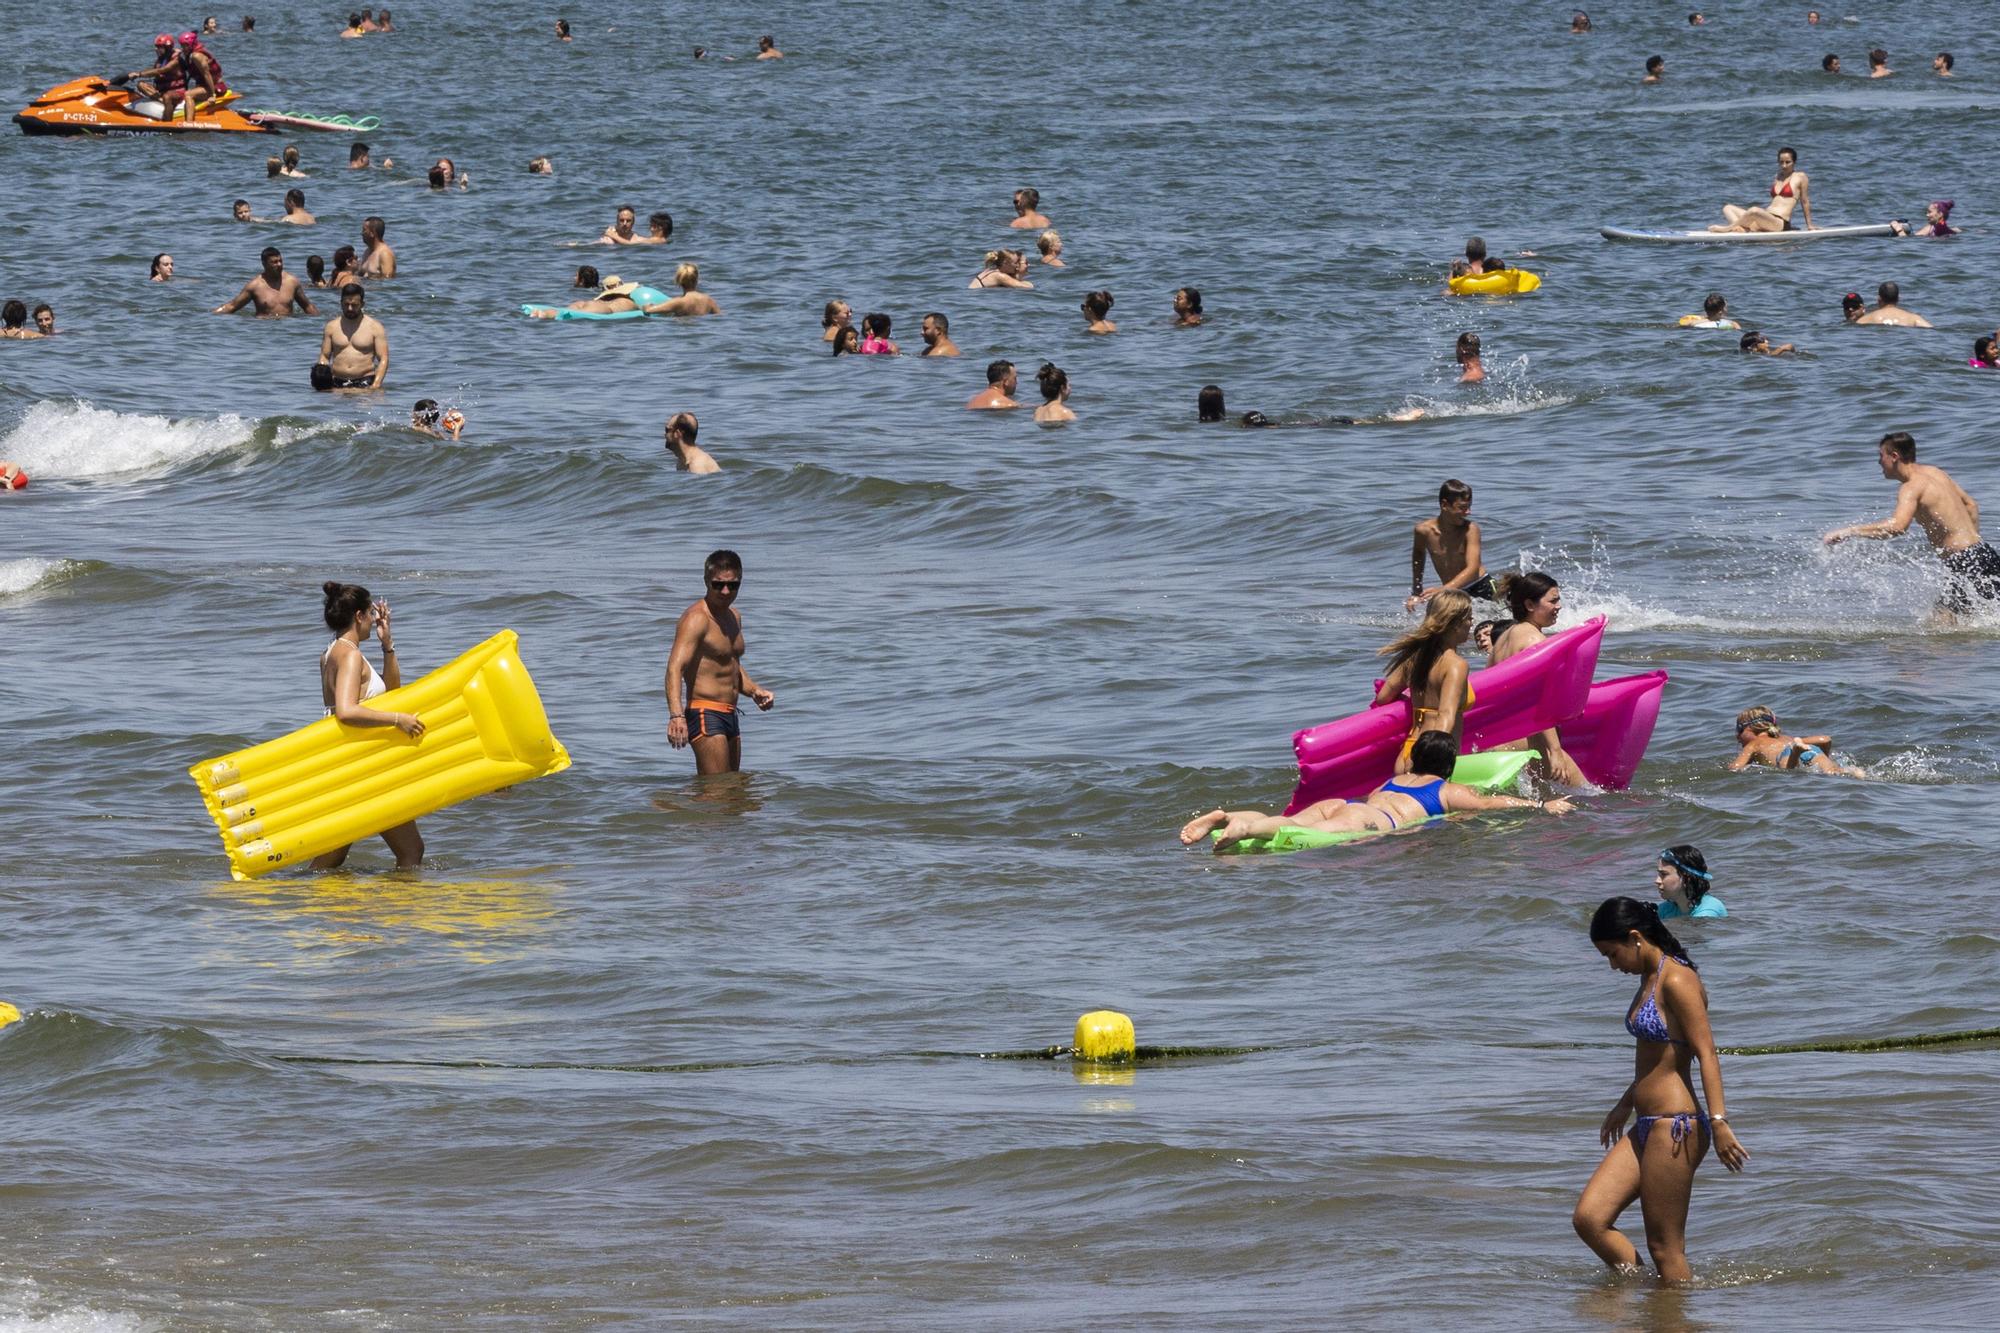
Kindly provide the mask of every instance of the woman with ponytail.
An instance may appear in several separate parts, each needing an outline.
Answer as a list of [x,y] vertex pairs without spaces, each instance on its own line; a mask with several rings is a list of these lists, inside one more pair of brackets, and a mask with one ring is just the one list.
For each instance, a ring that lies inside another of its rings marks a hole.
[[[1641,1204],[1648,1249],[1660,1278],[1681,1281],[1693,1276],[1685,1254],[1685,1223],[1694,1172],[1713,1140],[1720,1161],[1731,1171],[1740,1171],[1749,1156],[1727,1123],[1722,1078],[1707,1014],[1707,994],[1685,949],[1663,923],[1655,905],[1617,896],[1602,903],[1590,920],[1589,937],[1614,970],[1641,977],[1639,989],[1627,1010],[1625,1027],[1636,1040],[1635,1077],[1604,1121],[1599,1135],[1607,1151],[1576,1204],[1572,1224],[1585,1243],[1613,1268],[1630,1272],[1641,1267],[1636,1249],[1617,1227],[1618,1217],[1636,1198]],[[1707,1111],[1695,1095],[1691,1066],[1699,1061]]]
[[1381,707],[1408,693],[1412,707],[1412,725],[1393,772],[1398,775],[1410,772],[1411,747],[1424,731],[1442,731],[1458,742],[1465,709],[1475,701],[1467,681],[1470,666],[1458,650],[1468,638],[1472,622],[1472,601],[1465,592],[1447,588],[1434,594],[1427,603],[1423,622],[1378,652],[1390,660],[1372,706]]
[[[393,641],[390,609],[386,601],[372,599],[366,588],[329,580],[323,584],[325,623],[336,636],[319,659],[324,712],[346,725],[360,727],[394,727],[413,740],[422,738],[426,726],[415,714],[385,712],[366,706],[367,701],[403,684]],[[398,869],[420,866],[425,848],[415,822],[409,821],[381,834],[395,856]],[[311,864],[316,869],[333,869],[343,864],[350,848],[344,846],[316,857]],[[378,638],[384,665],[379,675],[359,647],[372,633]]]
[[[1495,581],[1499,597],[1512,613],[1512,624],[1494,631],[1488,662],[1494,666],[1525,650],[1538,646],[1554,626],[1561,612],[1561,592],[1554,578],[1540,571],[1502,576]],[[1557,729],[1549,728],[1521,742],[1492,748],[1507,749],[1533,749],[1539,751],[1548,776],[1556,782],[1571,786],[1587,786],[1588,782],[1563,747]]]

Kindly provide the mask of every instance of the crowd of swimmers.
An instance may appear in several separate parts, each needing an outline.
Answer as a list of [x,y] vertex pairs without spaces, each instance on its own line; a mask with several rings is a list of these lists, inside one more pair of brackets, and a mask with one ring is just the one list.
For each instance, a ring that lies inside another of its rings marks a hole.
[[[1666,920],[1726,917],[1702,851],[1677,844],[1655,858],[1652,900],[1611,897],[1593,914],[1587,934],[1611,968],[1639,979],[1624,1022],[1636,1043],[1634,1076],[1599,1130],[1606,1152],[1573,1210],[1574,1229],[1611,1266],[1629,1270],[1639,1257],[1615,1222],[1634,1200],[1643,1206],[1649,1255],[1663,1278],[1689,1277],[1683,1234],[1692,1174],[1712,1144],[1725,1167],[1739,1171],[1749,1156],[1729,1127],[1704,982]],[[1453,478],[1439,487],[1437,513],[1413,525],[1408,610],[1422,619],[1379,650],[1385,661],[1377,705],[1408,698],[1412,721],[1390,778],[1360,800],[1324,800],[1285,816],[1218,808],[1187,821],[1180,840],[1225,847],[1288,827],[1355,833],[1399,833],[1443,816],[1517,810],[1561,815],[1576,809],[1572,799],[1487,792],[1453,781],[1467,709],[1476,702],[1466,644],[1497,665],[1545,642],[1562,614],[1562,588],[1544,571],[1495,575],[1486,568],[1470,485]],[[719,549],[703,565],[704,594],[679,616],[664,678],[670,746],[692,749],[698,774],[733,771],[741,765],[739,700],[768,711],[776,698],[744,668],[740,556]],[[311,378],[315,389],[381,389],[389,364],[388,332],[365,309],[365,282],[394,279],[397,265],[380,216],[362,221],[362,251],[336,249],[330,277],[320,255],[307,258],[307,284],[286,272],[278,246],[263,249],[260,272],[215,313],[318,314],[309,290],[335,290],[341,313],[326,323]],[[1977,503],[1940,467],[1918,462],[1915,439],[1897,431],[1878,441],[1877,464],[1899,491],[1890,517],[1828,531],[1824,543],[1893,538],[1917,524],[1936,548],[1947,579],[1935,613],[1948,620],[2000,598],[2000,555],[1979,536]],[[368,706],[402,683],[389,606],[354,584],[326,582],[322,616],[334,637],[320,656],[323,710],[347,724],[424,735],[422,718]],[[1832,735],[1790,733],[1769,706],[1756,705],[1736,716],[1734,771],[1757,765],[1856,778],[1865,770],[1836,759]],[[638,284],[581,265],[573,285],[593,294],[567,308],[584,314],[719,315],[691,262],[675,271],[676,298],[637,301]],[[219,65],[189,33],[160,40],[160,64],[132,75],[142,89],[194,114],[226,91]],[[1725,206],[1717,231],[1776,231],[1813,223],[1808,179],[1786,147],[1767,202]],[[900,355],[888,313],[865,313],[857,328],[848,302],[833,299],[823,307],[823,338],[835,355]],[[1513,743],[1539,755],[1532,772],[1549,785],[1573,789],[1588,785],[1554,727]],[[679,470],[701,476],[721,469],[698,441],[699,421],[682,411],[665,422],[665,450]],[[1032,188],[1015,191],[1011,228],[1035,231],[1041,265],[1062,269],[1062,243]],[[666,245],[674,226],[669,213],[653,212],[642,236],[634,207],[622,206],[594,244]],[[1843,314],[1854,323],[1930,327],[1885,281],[1873,310],[1849,292]],[[969,288],[1032,288],[1022,250],[990,249]],[[1037,422],[1073,421],[1068,374],[1050,361],[1039,368]],[[1017,408],[1018,371],[1007,359],[992,361],[969,410]],[[0,312],[0,338],[39,338],[54,333],[53,311],[9,299]],[[464,414],[426,397],[411,409],[412,430],[457,441]],[[1079,302],[1088,334],[1114,335],[1113,294],[1099,288]],[[1479,335],[1465,331],[1453,345],[1460,384],[1486,379]],[[413,821],[382,834],[401,868],[421,864],[424,842]],[[922,316],[922,356],[958,357],[945,313]],[[1173,291],[1173,324],[1187,328],[1204,322],[1201,292],[1184,286]],[[1719,292],[1684,326],[1740,331]],[[1475,236],[1453,274],[1486,274],[1506,269]],[[343,38],[395,31],[388,10],[353,13]],[[467,188],[466,175],[442,157],[426,173],[431,189]],[[1919,236],[1951,236],[1949,199],[1932,203]],[[1224,420],[1223,390],[1208,384],[1197,397],[1198,420]],[[296,147],[267,160],[271,178],[305,177]],[[1741,349],[1776,357],[1797,349],[1742,330]],[[281,221],[314,226],[301,189],[291,188]],[[1977,340],[1972,365],[1995,369],[1999,332]],[[26,474],[0,461],[0,490],[27,486]],[[151,281],[174,281],[172,255],[154,256]],[[354,144],[349,168],[371,167],[368,145]],[[384,664],[379,673],[361,649],[372,636]],[[318,869],[341,865],[346,847],[317,858]],[[1871,52],[1876,78],[1888,75],[1886,52]],[[1479,620],[1477,603],[1499,604],[1502,616]],[[756,59],[783,57],[766,35]],[[235,218],[254,222],[248,201],[235,201]],[[1933,67],[1949,78],[1953,60],[1941,52]],[[529,170],[552,175],[550,159],[538,157]],[[1652,58],[1647,81],[1663,75],[1664,59]],[[1693,1064],[1700,1063],[1703,1097],[1694,1095]],[[568,20],[557,20],[558,39],[572,40]],[[1571,31],[1593,30],[1579,10]],[[1277,425],[1253,411],[1244,424]]]

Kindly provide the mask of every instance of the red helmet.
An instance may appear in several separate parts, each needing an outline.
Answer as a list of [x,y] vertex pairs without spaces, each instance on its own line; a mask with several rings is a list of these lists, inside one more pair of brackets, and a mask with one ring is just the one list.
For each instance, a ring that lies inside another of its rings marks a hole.
[[198,36],[193,30],[180,33],[179,43],[183,48],[194,49],[200,45]]
[[154,40],[154,44],[156,48],[165,47],[171,48],[174,44],[174,38],[170,35],[162,33],[157,36]]

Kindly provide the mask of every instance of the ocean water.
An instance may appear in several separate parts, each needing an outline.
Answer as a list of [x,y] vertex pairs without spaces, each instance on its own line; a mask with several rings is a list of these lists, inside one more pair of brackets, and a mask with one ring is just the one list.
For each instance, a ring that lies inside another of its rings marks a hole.
[[[1559,6],[759,5],[566,6],[577,41],[557,45],[548,6],[399,8],[400,35],[339,42],[334,9],[258,4],[258,33],[213,42],[249,106],[376,115],[393,171],[344,172],[347,137],[0,141],[0,294],[57,309],[57,340],[0,344],[0,451],[35,479],[0,502],[1,994],[27,1016],[0,1033],[0,1329],[335,1329],[740,1324],[782,1327],[1987,1328],[2000,1318],[2000,1193],[1989,1164],[2000,1064],[1993,1043],[1898,1053],[1724,1057],[1730,1114],[1753,1160],[1696,1177],[1686,1290],[1608,1277],[1568,1225],[1632,1055],[1620,1022],[1630,983],[1606,970],[1583,927],[1603,896],[1647,893],[1660,846],[1701,845],[1732,915],[1687,931],[1727,1045],[1989,1028],[1999,1023],[1996,620],[1932,628],[1939,569],[1918,538],[1821,550],[1819,531],[1889,512],[1873,442],[1903,428],[1980,499],[2000,504],[1990,380],[1964,359],[1996,322],[1990,132],[2000,49],[1978,7],[1882,6],[1811,31],[1799,6],[1740,6],[1691,31],[1679,12],[1598,8],[1586,39]],[[1217,859],[1177,846],[1180,822],[1213,804],[1281,806],[1295,730],[1360,708],[1405,593],[1409,532],[1447,475],[1472,483],[1491,565],[1553,572],[1573,620],[1609,617],[1600,677],[1665,667],[1673,682],[1637,782],[1562,819],[1497,818],[1300,857]],[[405,664],[422,671],[513,627],[575,768],[427,819],[424,873],[398,878],[377,842],[339,874],[232,883],[186,766],[313,720],[322,579],[357,580],[392,601]],[[333,400],[306,387],[321,321],[212,317],[275,243],[298,273],[374,215],[385,216],[404,276],[368,292],[392,339],[387,393]],[[779,704],[746,720],[742,777],[700,782],[667,743],[660,680],[673,627],[715,546],[742,552],[748,663]],[[1797,147],[1821,223],[1873,221],[1954,197],[1962,239],[1721,249],[1611,246],[1598,226],[1697,226],[1762,192],[1778,144]],[[192,18],[113,0],[16,15],[8,96],[141,62],[152,33]],[[687,259],[727,313],[706,321],[543,325],[516,306],[565,299],[577,263],[663,286]],[[1055,1046],[1094,1007],[1130,1012],[1145,1044],[1262,1048],[1105,1074],[970,1055]],[[1726,771],[1734,713],[1761,702],[1873,772],[1865,783]],[[966,291],[1021,185],[1037,186],[1069,261],[1025,291]],[[926,310],[948,313],[962,360],[829,358],[817,313],[833,297],[890,314],[908,351]],[[962,412],[992,358],[1067,369],[1076,424]],[[1519,301],[1447,299],[1443,268],[1473,231],[1547,280]],[[1252,431],[1194,423],[1202,384],[1286,421],[1428,409],[1411,424]],[[1766,361],[1673,325],[1711,290],[1800,357]],[[262,160],[292,141],[317,227],[233,224],[230,200],[281,212]],[[1888,278],[1936,332],[1844,328],[1838,298]],[[581,248],[625,202],[676,218],[666,250]],[[661,424],[694,410],[720,476],[672,473]],[[419,396],[463,408],[462,444],[404,428]],[[1481,332],[1493,382],[1459,389],[1449,350],[1462,329]],[[1116,336],[1085,336],[1077,300],[1111,289]],[[1823,78],[1880,44],[1896,79]],[[747,56],[769,31],[786,60],[694,63],[692,46]],[[1209,323],[1170,328],[1170,295],[1199,286]],[[472,188],[433,196],[421,170],[448,154]],[[1507,59],[1462,59],[1466,32]]]

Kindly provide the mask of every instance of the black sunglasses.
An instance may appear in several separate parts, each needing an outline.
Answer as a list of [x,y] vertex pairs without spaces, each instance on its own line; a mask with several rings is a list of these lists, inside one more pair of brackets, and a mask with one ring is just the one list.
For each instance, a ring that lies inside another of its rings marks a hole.
[[733,591],[740,588],[742,580],[739,578],[735,580],[710,579],[707,584],[712,590],[728,590]]

